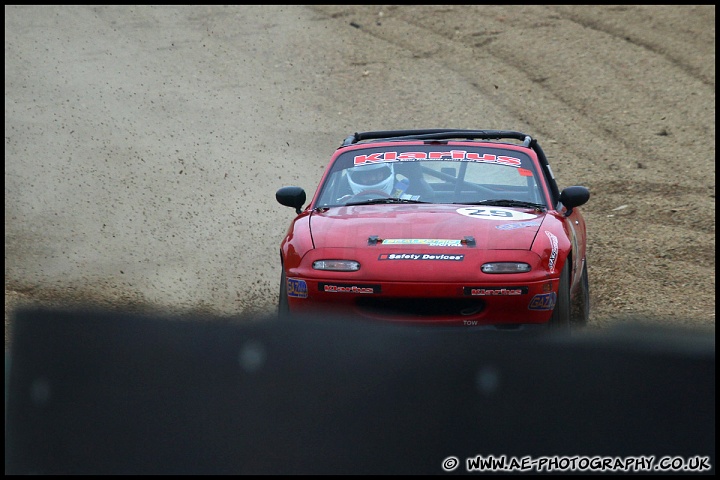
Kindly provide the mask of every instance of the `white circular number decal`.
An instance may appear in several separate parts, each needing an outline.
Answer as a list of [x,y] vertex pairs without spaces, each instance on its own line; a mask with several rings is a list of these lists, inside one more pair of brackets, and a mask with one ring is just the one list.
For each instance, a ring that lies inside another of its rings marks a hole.
[[486,206],[480,207],[466,207],[457,209],[457,213],[470,217],[489,220],[500,220],[504,221],[511,220],[527,220],[537,218],[537,215],[521,212],[515,210],[498,207]]

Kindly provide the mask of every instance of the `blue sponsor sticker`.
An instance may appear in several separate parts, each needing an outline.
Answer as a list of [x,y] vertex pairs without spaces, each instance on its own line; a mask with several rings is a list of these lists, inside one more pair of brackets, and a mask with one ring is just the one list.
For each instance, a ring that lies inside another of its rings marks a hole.
[[308,294],[308,290],[307,285],[305,281],[300,279],[288,278],[287,281],[287,293],[288,297],[307,298]]
[[529,227],[539,227],[540,223],[536,221],[521,221],[521,222],[499,225],[494,228],[504,230],[510,230]]
[[555,291],[550,293],[542,294],[538,294],[534,296],[531,300],[529,304],[528,309],[533,310],[551,310],[554,308],[556,301],[556,295]]

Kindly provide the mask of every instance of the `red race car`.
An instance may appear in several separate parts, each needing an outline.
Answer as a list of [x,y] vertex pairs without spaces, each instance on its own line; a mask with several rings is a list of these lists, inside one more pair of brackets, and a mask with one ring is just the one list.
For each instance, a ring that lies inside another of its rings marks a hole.
[[586,225],[579,207],[589,201],[590,191],[584,186],[570,186],[560,192],[544,152],[533,137],[516,131],[425,129],[356,133],[346,138],[333,155],[309,204],[303,208],[307,195],[301,187],[284,186],[275,193],[278,203],[295,209],[296,215],[279,247],[282,266],[278,314],[342,315],[382,321],[473,328],[518,329],[533,325],[564,329],[587,323],[589,312],[589,288],[586,258]]

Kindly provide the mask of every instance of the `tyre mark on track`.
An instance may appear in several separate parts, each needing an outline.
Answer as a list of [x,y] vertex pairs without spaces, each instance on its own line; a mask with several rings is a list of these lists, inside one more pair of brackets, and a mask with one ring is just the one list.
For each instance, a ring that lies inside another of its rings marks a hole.
[[[687,52],[682,52],[679,44],[683,43],[683,39],[672,34],[676,32],[681,33],[682,29],[670,27],[671,28],[651,28],[659,25],[648,26],[644,25],[634,31],[627,31],[627,18],[641,15],[643,7],[622,5],[613,7],[601,7],[603,12],[618,13],[624,21],[618,25],[614,24],[612,15],[599,14],[597,7],[578,9],[572,7],[556,6],[548,6],[565,18],[584,27],[616,37],[624,41],[647,50],[656,55],[664,57],[673,64],[710,88],[715,89],[714,61],[711,68],[708,62],[695,64],[689,60],[698,58],[698,54],[688,57]],[[688,21],[695,21],[694,17],[702,18],[711,13],[714,21],[714,6],[712,12],[707,12],[699,10],[702,6],[688,7]],[[648,23],[653,23],[643,15],[637,22],[644,20]],[[710,43],[714,44],[714,31],[712,36],[713,42],[707,42],[710,49]],[[714,60],[714,49],[713,45],[712,52]]]
[[[592,192],[602,192],[602,195],[592,195],[593,202],[588,204],[585,210],[596,215],[623,218],[629,217],[642,226],[655,225],[684,230],[694,237],[692,243],[699,242],[707,244],[708,251],[714,257],[714,239],[715,229],[714,208],[714,187],[705,191],[696,187],[654,182],[617,180],[606,182],[592,182],[588,185]],[[709,236],[703,240],[704,235]]]

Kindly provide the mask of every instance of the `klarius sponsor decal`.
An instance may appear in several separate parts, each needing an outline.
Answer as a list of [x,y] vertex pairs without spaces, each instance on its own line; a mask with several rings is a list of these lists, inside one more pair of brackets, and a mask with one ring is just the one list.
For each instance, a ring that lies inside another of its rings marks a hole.
[[460,254],[439,254],[417,253],[395,253],[391,254],[383,254],[379,255],[378,260],[429,260],[452,261],[461,261],[464,259],[464,255]]
[[545,231],[546,234],[550,242],[551,248],[550,256],[548,262],[548,268],[550,272],[553,272],[557,258],[558,248],[558,240],[556,236],[549,231]]
[[372,163],[395,162],[400,161],[433,160],[464,161],[469,161],[483,163],[495,163],[515,167],[520,167],[522,162],[518,158],[507,156],[498,156],[486,153],[482,154],[460,150],[451,150],[447,151],[419,152],[402,152],[390,151],[365,155],[359,155],[354,157],[354,166]]
[[463,247],[462,240],[452,239],[382,239],[382,245],[423,245],[430,246],[453,247]]
[[510,296],[526,294],[528,293],[528,287],[464,287],[464,295],[481,296]]
[[324,292],[343,293],[371,294],[376,293],[380,293],[381,289],[381,285],[363,285],[341,284],[332,284],[319,282],[319,290]]

